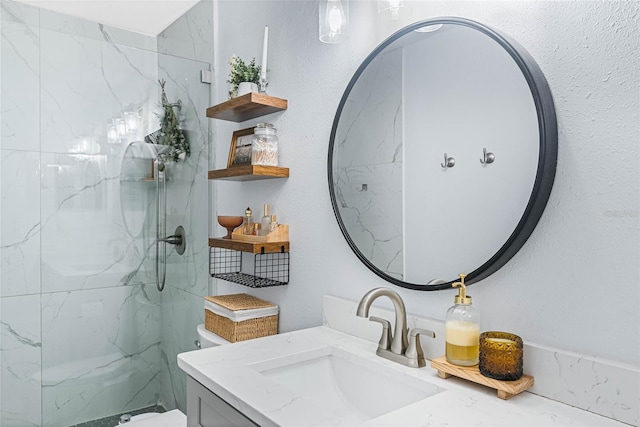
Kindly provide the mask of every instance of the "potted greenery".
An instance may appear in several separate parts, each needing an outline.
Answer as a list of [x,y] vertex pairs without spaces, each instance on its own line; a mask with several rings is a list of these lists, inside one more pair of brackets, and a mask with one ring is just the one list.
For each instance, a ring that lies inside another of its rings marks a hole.
[[230,59],[231,70],[227,82],[230,86],[230,97],[240,96],[252,92],[258,92],[258,86],[260,79],[261,66],[257,65],[254,57],[247,65],[241,58],[234,55]]

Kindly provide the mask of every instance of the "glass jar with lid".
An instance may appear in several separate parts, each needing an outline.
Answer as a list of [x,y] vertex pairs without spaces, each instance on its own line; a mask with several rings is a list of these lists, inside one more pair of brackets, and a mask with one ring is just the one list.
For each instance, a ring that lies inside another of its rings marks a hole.
[[251,164],[255,165],[278,166],[278,138],[276,133],[276,129],[271,123],[258,123],[254,129],[254,135],[252,141],[252,159]]

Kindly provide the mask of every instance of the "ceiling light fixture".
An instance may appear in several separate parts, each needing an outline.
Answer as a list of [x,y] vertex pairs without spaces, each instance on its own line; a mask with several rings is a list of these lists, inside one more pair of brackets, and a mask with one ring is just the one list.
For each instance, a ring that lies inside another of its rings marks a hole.
[[329,0],[325,1],[321,1],[319,5],[319,40],[325,43],[334,44],[348,40],[348,23],[349,19],[348,0]]

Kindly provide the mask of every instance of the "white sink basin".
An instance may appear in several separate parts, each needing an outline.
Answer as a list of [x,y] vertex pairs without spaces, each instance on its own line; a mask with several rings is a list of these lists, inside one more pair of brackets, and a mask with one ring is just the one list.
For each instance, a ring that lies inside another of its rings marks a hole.
[[347,423],[358,424],[412,404],[439,393],[444,389],[428,382],[414,378],[397,371],[380,369],[380,365],[358,356],[335,347],[322,347],[311,351],[255,363],[249,366],[272,381],[287,389],[295,394],[310,400],[324,411],[328,411]]

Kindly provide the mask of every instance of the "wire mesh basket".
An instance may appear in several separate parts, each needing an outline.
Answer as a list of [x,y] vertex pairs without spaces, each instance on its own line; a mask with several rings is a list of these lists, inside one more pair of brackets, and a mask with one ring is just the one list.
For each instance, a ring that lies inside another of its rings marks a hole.
[[212,277],[240,284],[246,286],[255,288],[286,285],[289,281],[290,257],[289,252],[261,253],[254,255],[253,271],[253,275],[242,272],[242,252],[224,248],[210,247],[210,273]]

